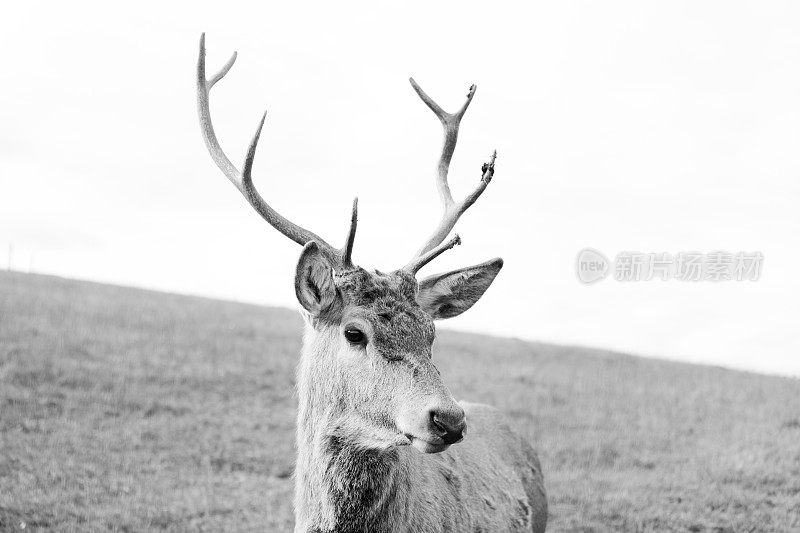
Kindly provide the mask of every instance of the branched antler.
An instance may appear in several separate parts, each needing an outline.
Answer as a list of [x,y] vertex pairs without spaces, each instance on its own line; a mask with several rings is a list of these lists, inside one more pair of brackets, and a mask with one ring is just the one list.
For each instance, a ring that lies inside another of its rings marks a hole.
[[442,123],[444,134],[442,150],[437,167],[437,178],[436,182],[443,209],[442,218],[432,234],[403,269],[416,271],[444,251],[461,242],[458,236],[445,246],[439,246],[452,230],[460,217],[481,195],[493,177],[496,157],[496,151],[494,151],[488,163],[483,164],[481,178],[475,189],[461,201],[456,202],[453,198],[448,181],[449,166],[456,146],[460,123],[474,96],[476,89],[475,85],[470,86],[465,103],[455,114],[447,113],[432,99],[426,94],[413,78],[409,78],[410,83],[422,100],[434,113]]
[[350,229],[346,243],[342,249],[336,249],[314,233],[292,222],[273,209],[260,195],[253,184],[251,173],[257,145],[266,116],[266,111],[262,116],[257,129],[249,145],[241,172],[233,165],[222,149],[216,137],[210,115],[209,94],[211,88],[227,74],[235,62],[237,56],[235,52],[219,72],[207,80],[205,74],[205,34],[201,34],[197,73],[197,94],[198,112],[202,134],[210,155],[223,173],[237,188],[257,212],[272,226],[286,236],[299,244],[304,245],[311,240],[315,241],[334,267],[352,267],[351,257],[357,218],[357,200],[354,202]]
[[[237,57],[235,52],[221,70],[209,79],[205,77],[205,34],[201,35],[197,71],[197,92],[198,112],[202,134],[210,155],[223,173],[237,188],[255,210],[271,225],[290,239],[302,245],[314,240],[335,268],[353,269],[352,253],[357,225],[357,197],[353,203],[350,228],[345,245],[340,249],[335,248],[314,233],[292,222],[273,209],[256,190],[252,178],[252,168],[259,139],[266,117],[265,112],[248,147],[242,170],[237,169],[223,151],[216,137],[210,115],[209,95],[211,88],[230,71]],[[488,162],[483,165],[481,178],[476,188],[461,201],[454,201],[448,182],[449,167],[456,145],[460,123],[475,94],[476,86],[472,85],[469,90],[466,101],[456,113],[451,114],[446,112],[424,92],[411,77],[410,83],[422,100],[440,118],[444,131],[444,141],[437,169],[437,186],[443,209],[442,219],[433,233],[403,269],[413,274],[443,252],[461,243],[459,235],[442,244],[460,217],[481,195],[493,177],[496,157],[496,150]]]

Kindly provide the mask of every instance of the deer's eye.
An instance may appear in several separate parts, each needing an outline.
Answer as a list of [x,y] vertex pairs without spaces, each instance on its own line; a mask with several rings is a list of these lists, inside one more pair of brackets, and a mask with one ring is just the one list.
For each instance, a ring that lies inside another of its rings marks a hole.
[[364,334],[360,329],[349,327],[344,330],[344,335],[348,342],[352,344],[356,344],[360,345],[365,343],[366,338]]

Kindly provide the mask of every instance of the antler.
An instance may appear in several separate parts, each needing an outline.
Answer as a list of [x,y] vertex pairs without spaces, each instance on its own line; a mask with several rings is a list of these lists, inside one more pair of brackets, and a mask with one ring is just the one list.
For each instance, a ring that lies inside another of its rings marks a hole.
[[414,275],[425,265],[437,257],[441,254],[457,245],[461,244],[461,237],[457,234],[447,242],[439,245],[427,252],[414,258],[402,269]]
[[413,78],[409,78],[410,83],[422,100],[434,113],[442,123],[444,134],[442,152],[437,167],[437,186],[443,209],[442,219],[432,234],[403,269],[413,273],[444,251],[460,243],[458,235],[446,244],[441,244],[453,228],[460,217],[481,195],[493,177],[496,157],[496,151],[494,151],[488,163],[483,164],[481,179],[476,188],[460,202],[454,201],[448,182],[449,166],[456,146],[460,122],[471,102],[476,90],[476,85],[470,86],[466,101],[456,113],[451,114],[446,112],[432,99],[426,94]]
[[242,194],[256,211],[271,225],[287,237],[301,245],[313,240],[317,243],[325,255],[335,267],[343,267],[347,268],[352,266],[351,256],[357,223],[357,199],[354,201],[350,229],[347,240],[342,249],[336,249],[314,233],[292,222],[273,209],[260,195],[253,184],[251,173],[257,145],[266,116],[265,111],[248,148],[243,167],[241,172],[233,165],[222,149],[216,137],[210,116],[209,93],[212,87],[228,73],[237,58],[236,52],[215,76],[207,80],[205,76],[205,33],[201,36],[197,72],[197,94],[198,112],[202,134],[209,153],[218,167]]

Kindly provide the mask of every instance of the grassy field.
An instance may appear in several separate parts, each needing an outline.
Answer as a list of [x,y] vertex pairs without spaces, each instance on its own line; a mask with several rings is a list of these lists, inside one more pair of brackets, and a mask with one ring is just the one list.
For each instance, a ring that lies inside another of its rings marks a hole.
[[[301,323],[296,312],[3,271],[0,275],[0,530],[117,531],[291,531],[293,521],[291,509],[294,419],[293,372],[299,350]],[[455,396],[494,404],[509,415],[540,452],[551,504],[551,531],[800,531],[800,381],[633,357],[620,354],[442,331],[437,342],[437,363]]]

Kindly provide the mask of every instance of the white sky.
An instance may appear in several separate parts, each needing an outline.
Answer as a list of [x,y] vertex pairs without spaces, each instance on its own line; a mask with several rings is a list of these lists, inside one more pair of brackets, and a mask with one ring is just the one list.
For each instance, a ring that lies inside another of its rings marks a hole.
[[[202,143],[196,118],[194,76],[199,34],[207,31],[208,71],[214,72],[238,49],[239,62],[212,93],[212,109],[220,142],[238,165],[263,108],[270,109],[254,171],[257,186],[279,211],[338,245],[345,236],[351,197],[360,196],[360,222],[355,257],[364,267],[390,269],[402,265],[431,229],[440,214],[432,174],[440,146],[440,125],[407,84],[410,74],[447,110],[459,107],[471,82],[479,88],[463,124],[450,178],[457,196],[471,190],[491,149],[499,151],[496,180],[457,226],[465,244],[439,259],[427,273],[503,256],[507,265],[481,303],[446,326],[548,341],[614,348],[643,354],[800,375],[800,213],[800,7],[797,3],[655,2],[501,4],[409,3],[399,6],[254,2],[18,2],[5,5],[0,26],[0,246],[14,245],[14,265],[20,269],[269,304],[295,305],[291,278],[299,249],[260,220],[213,164]],[[574,271],[575,253],[589,245],[613,257],[618,251],[761,251],[765,257],[762,279],[756,283],[604,282],[588,287],[577,282]]]

